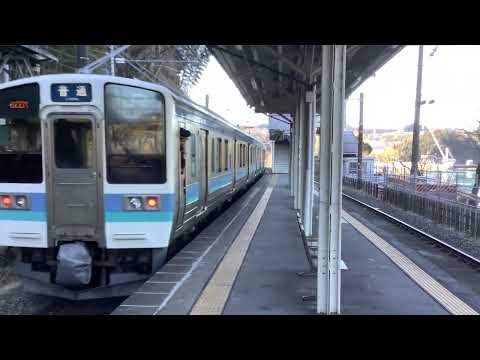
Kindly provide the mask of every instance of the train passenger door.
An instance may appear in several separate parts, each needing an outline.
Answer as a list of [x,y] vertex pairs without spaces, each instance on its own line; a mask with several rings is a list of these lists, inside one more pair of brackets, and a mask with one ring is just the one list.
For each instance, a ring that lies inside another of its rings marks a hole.
[[233,165],[232,163],[233,169],[232,168],[233,178],[233,186],[235,189],[238,178],[238,172],[237,165],[238,167],[237,152],[237,139],[234,139],[233,144]]
[[49,229],[50,237],[59,240],[71,240],[75,239],[90,240],[98,240],[102,237],[101,232],[102,226],[100,221],[103,215],[100,199],[100,180],[101,162],[97,144],[97,123],[93,116],[81,115],[55,115],[47,119],[46,123],[48,130],[48,171],[47,180],[50,188],[49,195]]
[[207,203],[208,187],[208,131],[204,130],[200,130],[199,133],[199,180],[199,202],[200,212],[204,209]]
[[248,182],[250,179],[252,170],[251,161],[251,146],[249,143],[247,146],[247,176]]
[[178,154],[179,163],[178,170],[178,176],[179,180],[178,187],[178,203],[177,218],[176,222],[178,228],[183,224],[185,211],[187,186],[186,181],[186,144],[187,140],[190,135],[190,131],[180,128],[180,134]]

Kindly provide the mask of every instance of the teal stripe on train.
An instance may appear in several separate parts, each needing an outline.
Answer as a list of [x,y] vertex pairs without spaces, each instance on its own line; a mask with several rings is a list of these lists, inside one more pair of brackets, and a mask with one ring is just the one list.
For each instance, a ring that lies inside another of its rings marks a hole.
[[106,221],[109,222],[172,222],[174,217],[173,212],[146,211],[144,212],[128,211],[130,212],[123,211],[121,212],[106,212]]
[[14,210],[0,210],[0,220],[23,221],[47,221],[46,211],[36,211]]

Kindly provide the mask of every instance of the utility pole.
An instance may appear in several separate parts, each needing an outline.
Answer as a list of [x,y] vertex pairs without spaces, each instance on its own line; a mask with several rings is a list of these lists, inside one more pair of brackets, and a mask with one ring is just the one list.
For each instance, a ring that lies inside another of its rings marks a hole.
[[[115,56],[113,55],[110,58],[110,74],[113,76],[115,76]],[[110,53],[113,54],[114,48],[114,45],[109,45]]]
[[88,46],[86,45],[75,45],[76,53],[76,65],[77,71],[88,64]]
[[412,175],[418,175],[418,162],[420,158],[420,148],[419,144],[420,130],[420,118],[421,96],[422,78],[423,56],[423,45],[419,45],[418,67],[417,72],[417,83],[416,87],[415,108],[415,114],[413,127],[412,150],[411,166],[410,173]]
[[209,97],[208,93],[205,97],[205,106],[208,110],[209,106]]
[[364,94],[360,92],[360,111],[359,118],[358,139],[358,144],[357,165],[357,177],[358,181],[357,183],[359,187],[361,187],[362,171],[363,149],[363,106]]

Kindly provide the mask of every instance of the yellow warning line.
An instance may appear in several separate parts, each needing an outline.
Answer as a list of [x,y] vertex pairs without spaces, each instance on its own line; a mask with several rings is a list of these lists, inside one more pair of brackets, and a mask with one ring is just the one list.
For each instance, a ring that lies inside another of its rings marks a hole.
[[444,287],[394,247],[364,225],[345,211],[341,215],[358,231],[389,258],[416,283],[446,309],[450,313],[454,315],[479,315],[476,311]]
[[275,174],[270,185],[267,189],[254,210],[242,228],[225,256],[218,267],[190,312],[191,315],[221,315],[233,285],[249,246],[259,224],[277,180]]

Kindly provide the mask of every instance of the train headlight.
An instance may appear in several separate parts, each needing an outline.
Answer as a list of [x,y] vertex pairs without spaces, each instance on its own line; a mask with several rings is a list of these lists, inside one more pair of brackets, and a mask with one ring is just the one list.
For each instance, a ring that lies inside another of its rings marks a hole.
[[17,208],[22,208],[22,209],[27,207],[27,198],[25,196],[21,195],[22,196],[15,196],[15,204]]
[[130,209],[135,210],[140,210],[143,208],[142,199],[141,197],[129,197],[128,200],[128,202]]

